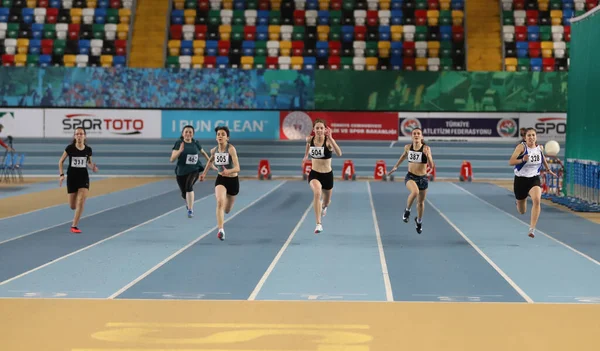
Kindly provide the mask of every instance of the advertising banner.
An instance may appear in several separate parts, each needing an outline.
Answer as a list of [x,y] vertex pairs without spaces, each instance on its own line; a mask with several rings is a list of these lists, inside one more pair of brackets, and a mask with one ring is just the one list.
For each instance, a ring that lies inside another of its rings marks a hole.
[[325,120],[333,135],[336,140],[388,140],[392,141],[398,139],[398,117],[397,113],[368,112],[318,112],[282,111],[280,114],[280,121],[281,129],[278,137],[282,140],[298,140],[305,139],[313,131],[313,124],[315,120],[320,119]]
[[566,142],[567,124],[567,113],[522,113],[519,118],[520,120],[520,127],[529,128],[534,128],[536,131],[538,141],[543,142],[554,140],[560,142]]
[[185,126],[190,125],[195,128],[195,139],[210,139],[214,140],[216,138],[215,127],[222,125],[228,126],[232,140],[277,140],[279,136],[279,113],[274,111],[183,111],[169,110],[162,112],[162,138],[177,138],[181,136],[181,131]]
[[84,127],[89,137],[109,138],[152,139],[161,137],[161,111],[155,110],[114,110],[82,109],[45,109],[45,136],[50,138],[55,137],[71,137],[77,127]]
[[498,141],[503,140],[517,140],[519,137],[519,121],[518,114],[458,114],[446,113],[442,114],[424,113],[399,113],[399,140],[406,140],[410,139],[412,130],[420,127],[426,140],[467,140],[485,141],[494,140]]
[[10,135],[14,138],[25,137],[42,138],[44,135],[44,115],[42,109],[0,109],[0,125],[2,125],[2,131],[0,131],[0,138],[4,140]]

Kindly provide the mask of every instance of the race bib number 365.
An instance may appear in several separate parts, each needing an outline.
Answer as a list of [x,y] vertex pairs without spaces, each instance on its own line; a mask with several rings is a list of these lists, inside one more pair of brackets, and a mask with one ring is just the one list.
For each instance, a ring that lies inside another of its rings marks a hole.
[[215,153],[215,165],[221,165],[219,166],[227,165],[229,162],[229,154],[227,153]]
[[87,157],[72,157],[71,162],[71,167],[76,168],[85,168],[86,166],[87,161]]

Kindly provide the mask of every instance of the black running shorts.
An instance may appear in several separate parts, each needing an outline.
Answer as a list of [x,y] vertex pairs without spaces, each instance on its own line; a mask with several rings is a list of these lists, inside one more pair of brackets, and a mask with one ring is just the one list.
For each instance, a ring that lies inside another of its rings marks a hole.
[[333,171],[331,171],[327,173],[322,173],[311,170],[308,176],[308,183],[310,184],[311,180],[315,179],[321,183],[322,189],[326,190],[330,190],[332,189],[334,184],[334,180]]
[[522,200],[527,198],[530,190],[536,186],[541,186],[541,181],[539,176],[527,177],[514,176],[514,183],[513,185],[515,198],[518,200]]
[[215,182],[215,187],[219,185],[221,185],[225,187],[227,191],[227,195],[234,196],[236,196],[239,192],[239,178],[238,176],[234,177],[227,177],[220,175],[218,175]]

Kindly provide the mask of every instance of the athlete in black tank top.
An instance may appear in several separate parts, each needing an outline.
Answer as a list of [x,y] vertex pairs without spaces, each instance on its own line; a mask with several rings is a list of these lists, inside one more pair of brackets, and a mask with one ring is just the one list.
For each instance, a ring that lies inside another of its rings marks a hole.
[[316,135],[307,137],[305,154],[303,162],[307,161],[309,156],[312,158],[312,168],[308,176],[308,182],[313,192],[314,196],[313,205],[316,218],[316,227],[314,232],[318,235],[323,229],[320,218],[326,216],[328,205],[330,204],[334,180],[333,172],[331,166],[332,153],[335,152],[337,156],[341,156],[342,152],[331,134],[331,130],[326,126],[325,121],[317,119],[314,123],[313,130]]
[[417,211],[418,213],[415,219],[416,230],[420,235],[422,231],[422,218],[424,211],[424,204],[428,186],[428,165],[433,171],[434,167],[430,147],[424,144],[421,128],[417,128],[412,131],[412,144],[405,145],[403,153],[394,167],[390,171],[387,175],[394,173],[405,158],[408,160],[408,171],[405,177],[405,186],[410,192],[407,199],[407,206],[404,211],[403,220],[407,224],[410,214],[412,205],[415,199],[417,199]]

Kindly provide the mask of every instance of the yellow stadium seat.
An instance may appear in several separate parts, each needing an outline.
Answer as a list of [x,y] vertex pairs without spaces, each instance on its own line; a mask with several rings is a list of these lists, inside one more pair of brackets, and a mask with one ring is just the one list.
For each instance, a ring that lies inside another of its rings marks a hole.
[[102,67],[111,67],[113,62],[113,56],[111,55],[102,55],[100,58],[101,63]]
[[329,10],[330,2],[329,0],[319,0],[319,10],[323,11],[327,11]]
[[82,12],[83,12],[81,8],[71,8],[70,11],[71,19],[71,23],[76,24],[80,24],[81,22]]
[[254,57],[252,56],[243,56],[242,58],[241,56],[241,61],[242,69],[244,69],[248,70],[253,69],[254,61]]
[[378,43],[378,47],[379,57],[385,58],[389,57],[390,54],[391,42],[387,41],[381,41],[379,42]]
[[280,56],[291,56],[292,42],[290,41],[281,41],[280,44]]
[[179,56],[181,44],[181,41],[179,40],[169,40],[168,45],[169,52],[169,56]]
[[196,10],[194,9],[187,9],[185,10],[184,11],[184,23],[187,24],[195,24]]
[[379,2],[379,6],[380,10],[390,10],[390,0],[380,0]]
[[269,40],[274,41],[278,41],[280,36],[281,26],[279,25],[270,25],[269,24],[268,29]]
[[75,63],[76,61],[76,56],[74,55],[64,55],[63,57],[63,61],[65,64],[68,63]]
[[415,61],[416,70],[419,71],[427,71],[428,64],[428,60],[427,58],[419,57],[421,58],[416,58]]
[[203,56],[205,51],[206,43],[204,40],[194,40],[193,43],[194,55],[199,56]]
[[552,26],[553,25],[561,25],[562,21],[562,18],[563,14],[561,10],[552,10],[550,13]]
[[318,40],[321,41],[327,41],[329,36],[330,28],[328,25],[319,25],[318,27],[317,25]]
[[549,3],[547,0],[538,0],[538,10],[541,11],[548,11]]
[[95,1],[88,1],[87,4],[87,8],[93,8],[93,9],[97,8],[97,2]]
[[192,67],[195,68],[202,68],[204,63],[204,56],[192,56]]
[[547,41],[545,41],[541,43],[542,55],[543,58],[549,58],[553,57],[553,51],[554,47],[553,42]]
[[516,69],[518,62],[517,58],[505,58],[505,62],[506,70],[508,71],[512,71],[512,72],[516,71]]
[[126,40],[128,36],[129,30],[129,24],[118,24],[117,27],[117,35],[118,39],[122,40]]
[[446,10],[450,10],[450,5],[451,1],[449,0],[440,0],[439,4],[440,6],[440,10],[444,11]]
[[366,69],[369,70],[377,70],[378,58],[376,57],[367,57],[365,60]]
[[439,11],[437,10],[428,10],[427,13],[427,17],[428,25],[431,26],[437,26],[439,22]]
[[441,42],[435,41],[429,41],[428,44],[428,52],[429,52],[428,56],[431,57],[439,57],[440,43]]
[[451,13],[453,21],[453,25],[456,26],[462,26],[463,24],[464,13],[460,10],[453,10]]
[[27,55],[25,54],[17,54],[19,55],[15,55],[15,66],[25,66],[25,65],[27,61]]
[[227,41],[229,41],[231,37],[232,28],[231,25],[227,24],[222,24],[224,25],[220,25],[219,28],[220,40]]
[[233,9],[233,1],[231,0],[223,0],[222,5],[222,9],[226,9],[231,10]]
[[280,11],[281,7],[281,1],[279,0],[271,0],[271,10],[278,11]]
[[123,9],[119,9],[119,13],[120,23],[129,23],[130,21],[131,15],[131,11],[130,9],[122,8]]
[[303,57],[301,56],[295,56],[291,57],[291,68],[295,70],[301,70],[303,67]]
[[28,52],[29,43],[29,39],[20,38],[22,39],[17,39],[17,52],[20,54],[27,54]]
[[185,6],[185,2],[183,1],[175,1],[174,4],[174,9],[179,10],[184,10]]
[[403,26],[399,25],[392,25],[390,28],[391,35],[392,41],[400,41],[402,40]]
[[28,0],[27,3],[27,7],[30,8],[36,8],[37,6],[37,1],[35,0]]

